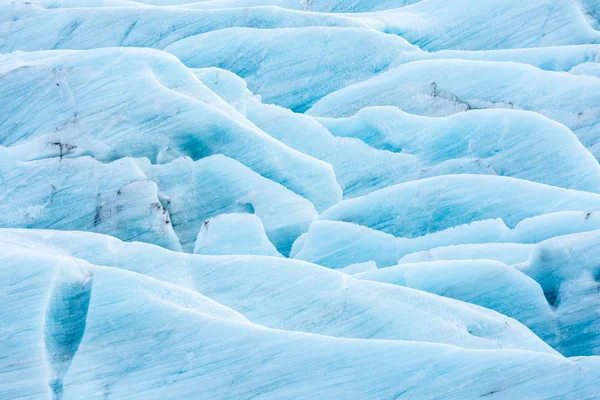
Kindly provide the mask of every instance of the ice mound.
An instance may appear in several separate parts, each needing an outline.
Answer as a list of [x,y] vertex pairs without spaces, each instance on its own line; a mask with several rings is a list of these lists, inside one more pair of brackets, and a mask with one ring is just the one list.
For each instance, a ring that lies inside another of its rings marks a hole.
[[255,215],[246,213],[234,213],[230,214],[221,214],[216,217],[204,221],[195,243],[193,253],[198,254],[226,255],[239,254],[273,256],[282,256],[275,248],[266,235],[260,218]]

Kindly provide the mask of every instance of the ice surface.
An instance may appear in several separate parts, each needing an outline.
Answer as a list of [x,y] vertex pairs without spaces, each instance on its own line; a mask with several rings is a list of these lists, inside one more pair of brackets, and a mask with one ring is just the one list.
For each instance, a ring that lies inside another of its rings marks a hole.
[[59,157],[26,162],[12,160],[3,150],[0,157],[0,174],[2,178],[0,189],[0,227],[16,227],[91,231],[109,234],[124,240],[135,240],[153,243],[176,250],[181,250],[180,242],[174,230],[168,211],[164,209],[159,198],[159,190],[155,182],[149,180],[133,159],[123,158],[108,164],[103,164],[88,157],[81,157],[73,159]]
[[576,75],[580,75],[591,76],[595,77],[600,78],[600,64],[592,62],[586,62],[577,65],[570,69],[569,72]]
[[525,2],[517,0],[491,0],[484,2],[476,0],[460,0],[449,2],[445,0],[422,0],[411,5],[393,10],[356,16],[358,20],[365,20],[388,33],[401,35],[409,41],[428,51],[433,51],[446,49],[477,50],[537,47],[576,44],[600,43],[600,32],[591,27],[584,15],[580,1],[572,0],[532,0]]
[[[225,212],[246,212],[259,215],[272,242],[283,252],[288,253],[295,239],[307,230],[310,224],[318,215],[310,202],[231,159],[218,155],[195,161],[188,158],[181,158],[167,164],[153,165],[146,159],[123,158],[111,163],[103,164],[88,157],[68,158],[49,158],[36,161],[20,162],[6,157],[0,163],[3,184],[0,189],[0,226],[90,231],[110,234],[124,240],[134,240],[152,243],[176,250],[192,251],[198,234],[205,220]],[[20,184],[26,179],[30,185]],[[78,204],[74,210],[72,203]]]
[[206,220],[224,213],[245,213],[256,214],[261,220],[267,235],[280,252],[288,254],[294,241],[298,236],[307,231],[310,224],[318,215],[313,204],[277,183],[263,177],[232,159],[220,155],[216,155],[195,161],[188,158],[180,158],[168,164],[151,165],[146,158],[138,161],[138,166],[146,173],[147,177],[157,183],[161,197],[161,205],[168,211],[175,231],[184,250],[191,252],[200,230]]
[[399,260],[399,264],[443,260],[473,260],[477,259],[496,260],[508,265],[518,264],[528,260],[533,249],[533,245],[529,244],[511,243],[487,243],[483,244],[467,244],[441,247],[437,247],[426,251],[417,252],[406,255]]
[[357,278],[390,283],[422,290],[469,302],[493,309],[518,320],[529,327],[540,337],[567,356],[600,355],[600,319],[597,312],[600,271],[595,260],[595,252],[600,241],[600,231],[590,232],[552,238],[535,246],[529,260],[513,267],[491,260],[467,260],[407,262],[392,267],[356,274]]
[[412,61],[431,59],[455,59],[479,61],[489,61],[512,62],[531,65],[541,69],[549,71],[566,72],[580,64],[600,62],[600,45],[594,44],[582,44],[580,45],[572,45],[526,48],[520,48],[496,50],[475,51],[455,50],[445,50],[434,52],[415,53],[407,54]]
[[41,0],[42,6],[26,0],[17,0],[9,3],[5,2],[0,6],[0,17],[5,35],[0,42],[0,50],[4,53],[18,50],[27,51],[58,49],[83,50],[104,47],[150,47],[160,49],[185,38],[204,33],[232,27],[253,27],[265,29],[316,26],[365,27],[361,22],[330,14],[308,13],[273,7],[233,8],[201,10],[150,7],[134,2],[102,6],[95,1],[53,0]]
[[[274,103],[302,113],[323,96],[352,83],[360,82],[388,69],[401,61],[404,52],[416,52],[420,50],[398,36],[386,35],[371,30],[351,28],[307,27],[282,29],[233,28],[218,30],[184,39],[167,46],[164,50],[175,55],[188,67],[199,68],[215,66],[229,70],[244,78],[252,92],[260,94],[265,102]],[[301,53],[301,62],[295,61]],[[343,59],[343,69],[340,63]]]
[[198,399],[600,399],[600,272],[597,261],[600,242],[600,10],[597,0],[12,0],[0,6],[0,399]]
[[597,253],[600,248],[600,231],[589,232],[553,238],[543,242],[536,246],[528,263],[521,264],[517,268],[540,283],[547,301],[552,305],[559,331],[563,332],[563,337],[557,349],[567,356],[580,355],[600,355],[600,316],[598,312],[599,300],[598,293],[600,286],[600,271],[597,261]]

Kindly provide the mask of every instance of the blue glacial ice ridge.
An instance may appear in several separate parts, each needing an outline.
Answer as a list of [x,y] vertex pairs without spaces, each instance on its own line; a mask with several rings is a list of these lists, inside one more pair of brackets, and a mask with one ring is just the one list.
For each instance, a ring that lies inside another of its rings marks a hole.
[[364,196],[342,201],[321,214],[320,219],[353,223],[374,229],[400,237],[414,238],[472,222],[500,218],[511,229],[516,227],[518,223],[526,219],[557,211],[585,210],[591,212],[600,211],[600,194],[559,188],[508,177],[480,175],[447,175],[407,182],[376,191]]
[[[191,72],[174,57],[166,53],[147,49],[111,49],[85,51],[17,53],[0,57],[0,97],[13,100],[0,110],[0,139],[3,146],[9,146],[18,156],[27,160],[52,157],[68,158],[89,155],[102,162],[112,161],[124,157],[146,157],[154,163],[165,163],[185,155],[195,160],[215,154],[228,156],[309,199],[321,210],[339,201],[341,194],[330,165],[291,149],[260,130],[199,81]],[[294,173],[299,168],[304,174]]]
[[[440,247],[479,244],[531,244],[540,242],[546,239],[567,234],[600,230],[600,214],[596,212],[578,211],[567,211],[551,213],[524,219],[511,230],[500,218],[480,220],[459,225],[433,233],[426,234],[412,238],[400,237],[349,222],[319,220],[312,223],[308,232],[300,236],[294,243],[290,255],[295,258],[315,263],[334,269],[342,268],[357,262],[375,261],[380,268],[394,265],[399,260],[414,253],[432,250]],[[488,247],[480,250],[484,252],[496,252]],[[503,255],[499,261],[517,254]],[[493,257],[488,253],[487,257],[496,259],[497,255]],[[472,247],[463,250],[475,251]]]
[[344,88],[325,96],[313,105],[307,113],[314,116],[331,117],[351,117],[363,108],[370,106],[396,106],[409,113],[426,116],[441,117],[472,110],[495,108],[533,111],[546,116],[568,127],[596,157],[600,157],[599,109],[600,105],[600,80],[594,77],[541,70],[533,66],[517,63],[446,59],[418,61],[403,64],[368,80]]
[[0,399],[70,400],[259,399],[387,400],[410,399],[515,399],[592,400],[600,398],[600,162],[600,7],[597,0],[11,0],[0,5]]

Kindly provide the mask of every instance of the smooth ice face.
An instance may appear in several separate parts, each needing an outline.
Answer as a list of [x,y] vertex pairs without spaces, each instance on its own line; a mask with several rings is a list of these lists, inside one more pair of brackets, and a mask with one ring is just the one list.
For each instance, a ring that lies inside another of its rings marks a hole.
[[449,2],[442,0],[421,0],[411,5],[394,10],[357,16],[357,20],[374,21],[371,25],[388,33],[400,35],[425,50],[434,51],[446,49],[475,50],[540,47],[562,45],[596,43],[600,42],[600,33],[589,24],[596,18],[586,18],[585,14],[592,8],[589,4],[593,1],[559,0],[533,0],[526,2],[515,0],[494,0],[483,2],[476,0],[461,0]]
[[[239,28],[223,29],[185,39],[166,47],[165,51],[173,54],[189,67],[198,68],[215,66],[230,70],[246,80],[251,91],[260,94],[265,102],[272,103],[300,112],[307,110],[313,103],[329,93],[353,83],[367,79],[390,68],[402,60],[403,52],[414,52],[420,50],[399,37],[364,29],[354,28],[307,27],[290,29],[263,29]],[[295,61],[300,54],[303,61]],[[341,68],[341,61],[347,67]]]
[[600,78],[600,64],[591,62],[587,62],[575,66],[571,69],[569,71],[570,74],[589,76]]
[[518,264],[527,261],[529,258],[534,246],[532,244],[510,243],[486,243],[482,244],[466,244],[438,247],[429,250],[412,253],[404,256],[397,263],[401,264],[420,262],[444,260],[475,260],[479,259],[492,260],[496,260],[508,265]]
[[418,2],[420,0],[323,0],[316,2],[312,0],[215,0],[192,3],[188,3],[184,0],[145,0],[144,3],[151,4],[158,2],[162,3],[166,1],[171,2],[184,3],[188,4],[181,4],[181,8],[202,9],[258,6],[271,5],[283,8],[306,11],[310,11],[322,13],[354,13],[397,8]]
[[560,347],[559,343],[568,332],[560,333],[551,307],[548,303],[539,284],[528,276],[509,266],[500,262],[491,260],[454,260],[452,261],[428,261],[416,263],[409,263],[353,275],[359,279],[365,279],[394,284],[438,294],[489,308],[516,319],[527,326],[541,338],[555,347]]
[[[409,256],[397,266],[356,274],[355,278],[374,280],[427,291],[490,308],[516,319],[524,324],[565,356],[581,356],[600,355],[600,320],[597,314],[600,270],[595,260],[595,254],[600,238],[600,230],[549,239],[533,247],[530,258],[524,262],[510,267],[497,261],[481,259],[468,259],[410,262]],[[488,245],[480,245],[479,254],[484,257],[483,248]]]
[[[102,0],[112,4],[103,7],[100,1],[78,0],[41,0],[35,3],[22,0],[0,5],[0,20],[6,28],[6,35],[0,43],[0,52],[7,53],[18,50],[25,51],[48,50],[84,50],[105,47],[146,47],[162,49],[171,44],[188,37],[231,27],[255,27],[264,29],[304,27],[308,26],[367,27],[361,22],[330,14],[308,13],[273,7],[198,9],[167,7],[161,8],[145,6],[139,2],[124,0]],[[39,5],[46,3],[45,7]]]
[[568,128],[536,113],[513,110],[476,110],[458,113],[444,118],[432,118],[409,114],[396,107],[371,107],[360,110],[355,116],[340,119],[322,118],[316,119],[336,136],[357,138],[377,149],[414,156],[419,160],[418,176],[404,172],[404,176],[416,179],[444,174],[473,173],[508,176],[565,188],[596,192],[600,191],[600,166]]
[[567,72],[581,64],[592,63],[596,63],[600,61],[600,45],[596,44],[583,44],[579,45],[570,45],[528,48],[517,48],[497,50],[475,51],[453,50],[445,50],[434,52],[413,53],[409,55],[413,61],[417,60],[434,59],[451,59],[510,62],[532,65],[543,70],[561,72]]

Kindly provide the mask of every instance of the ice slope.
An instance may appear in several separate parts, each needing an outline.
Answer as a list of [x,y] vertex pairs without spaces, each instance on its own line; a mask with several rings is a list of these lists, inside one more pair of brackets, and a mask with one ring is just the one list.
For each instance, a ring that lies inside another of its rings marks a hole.
[[0,20],[3,28],[0,40],[0,53],[6,53],[19,50],[26,51],[63,49],[82,50],[104,47],[150,47],[160,49],[187,37],[231,27],[254,27],[264,29],[301,27],[310,26],[367,27],[358,21],[330,14],[308,13],[273,7],[228,8],[205,10],[180,9],[172,7],[150,7],[138,2],[107,2],[103,4],[95,1],[52,0],[32,1],[17,0],[0,4]]
[[357,15],[357,20],[370,22],[372,26],[388,33],[399,35],[425,50],[434,51],[447,49],[468,50],[480,50],[536,47],[596,43],[600,43],[600,33],[589,24],[580,1],[574,0],[532,0],[524,2],[517,0],[488,0],[484,2],[477,0],[460,0],[456,1],[436,0],[422,0],[410,5],[397,9]]
[[320,219],[355,223],[400,237],[412,238],[439,231],[459,225],[487,219],[501,218],[509,228],[513,228],[524,219],[552,212],[583,210],[591,212],[600,210],[600,195],[587,192],[563,189],[507,177],[475,175],[448,175],[404,183],[373,192],[368,195],[340,202],[320,215]]
[[[251,399],[260,394],[261,398],[361,398],[426,397],[433,393],[444,393],[445,398],[469,398],[493,396],[508,399],[521,396],[529,398],[565,397],[594,398],[598,392],[598,358],[565,359],[561,356],[527,351],[474,350],[419,342],[372,340],[354,340],[269,329],[248,322],[240,315],[200,295],[136,274],[108,267],[96,266],[48,249],[32,249],[22,245],[3,244],[3,274],[10,282],[0,307],[1,319],[12,321],[3,332],[16,351],[7,352],[9,346],[2,346],[0,392],[3,397],[82,399],[111,398],[154,399],[176,396],[188,397]],[[73,314],[70,321],[55,321],[56,311]],[[52,358],[64,353],[58,375]]]
[[111,49],[89,51],[17,53],[0,57],[0,95],[6,102],[0,109],[0,145],[17,147],[28,160],[49,157],[65,158],[89,155],[103,162],[112,161],[122,157],[148,157],[152,162],[164,163],[181,156],[188,156],[195,160],[215,154],[222,154],[235,159],[262,175],[309,199],[320,211],[336,203],[342,195],[330,165],[293,150],[264,133],[205,86],[177,59],[165,53],[147,49]]
[[246,80],[251,91],[261,95],[264,102],[276,104],[302,113],[323,96],[354,83],[368,79],[398,64],[403,58],[405,52],[420,52],[418,48],[409,44],[402,38],[365,29],[355,28],[308,27],[280,29],[233,28],[218,30],[184,39],[167,46],[164,50],[175,55],[190,68],[217,67],[229,70]]
[[600,342],[598,246],[600,238],[600,85],[600,9],[596,0],[199,0],[11,0],[0,7],[0,398],[105,399],[205,398],[234,399],[378,399],[419,398],[600,399]]
[[139,243],[124,243],[110,237],[93,234],[54,231],[2,230],[0,241],[8,246],[26,246],[33,249],[42,245],[87,261],[93,264],[125,269],[194,290],[242,314],[251,321],[271,328],[299,331],[348,338],[406,340],[450,344],[457,347],[487,349],[509,348],[551,353],[555,353],[551,348],[517,321],[483,308],[407,288],[354,279],[343,273],[303,262],[274,257],[252,256],[206,256],[173,252],[160,247]]
[[600,230],[557,237],[542,242],[535,246],[529,260],[511,268],[497,261],[483,260],[428,261],[413,263],[408,263],[353,275],[357,278],[373,280],[419,289],[487,307],[519,320],[565,356],[583,356],[600,354],[600,317],[598,313],[598,296],[600,271],[595,260],[600,240]]
[[[172,312],[190,311],[213,318],[235,321],[248,322],[243,316],[199,294],[140,275],[117,269],[94,266],[82,260],[66,256],[51,249],[33,249],[20,245],[3,245],[2,250],[2,273],[3,289],[1,293],[0,318],[2,322],[2,345],[0,349],[0,397],[4,399],[31,398],[59,398],[64,388],[63,381],[78,350],[85,349],[86,344],[81,345],[88,323],[90,302],[98,287],[109,296],[127,293],[133,298],[153,306],[168,305]],[[117,329],[117,320],[113,318],[101,321],[109,329]]]
[[411,61],[434,59],[456,59],[476,61],[487,61],[512,62],[531,65],[546,71],[566,72],[580,64],[600,62],[600,45],[596,44],[584,44],[580,45],[573,45],[525,48],[520,48],[496,50],[473,51],[457,50],[446,50],[431,52],[412,53],[408,56]]
[[179,6],[188,9],[206,9],[221,8],[254,7],[262,5],[272,5],[283,8],[324,13],[354,13],[392,9],[415,3],[422,0],[323,0],[319,1],[309,0],[211,0],[196,2],[192,2],[188,0],[144,0],[143,3],[152,4],[171,2],[184,3]]
[[560,187],[597,192],[600,187],[600,166],[568,128],[536,113],[513,110],[475,110],[471,112],[459,113],[443,118],[425,117],[409,114],[395,107],[370,107],[361,110],[349,119],[317,118],[335,136],[357,138],[375,148],[417,157],[420,162],[419,176],[410,176],[414,179],[448,173],[480,173],[513,177]]
[[592,62],[587,62],[585,63],[579,64],[570,69],[569,72],[576,75],[580,75],[591,76],[595,77],[600,78],[600,64]]
[[367,106],[396,106],[407,112],[420,115],[436,117],[446,116],[469,110],[494,108],[527,110],[537,112],[567,126],[598,159],[600,152],[600,127],[599,123],[600,97],[600,82],[598,78],[540,70],[529,65],[513,63],[457,60],[428,60],[407,63],[383,73],[371,79],[334,92],[318,101],[307,113],[312,116],[333,117],[350,117]]
[[[450,261],[433,261],[402,264],[395,266],[353,275],[359,279],[365,279],[394,284],[434,293],[489,308],[516,319],[528,327],[541,338],[552,346],[557,347],[562,339],[569,335],[569,331],[560,332],[552,308],[547,302],[541,287],[536,281],[515,269],[500,262],[491,260],[454,260]],[[570,355],[582,355],[576,353]]]
[[169,213],[173,225],[183,249],[188,252],[192,252],[197,237],[206,220],[224,213],[244,212],[257,215],[261,220],[268,237],[282,254],[287,255],[295,239],[307,230],[310,224],[318,215],[313,205],[307,200],[276,183],[263,177],[235,161],[221,155],[216,155],[195,161],[188,158],[180,158],[168,164],[152,165],[146,160],[141,160],[138,164],[148,177],[158,185],[163,206]]
[[413,238],[399,237],[352,223],[322,220],[313,222],[308,232],[297,239],[289,256],[335,269],[359,262],[375,261],[380,268],[393,265],[401,258],[412,253],[434,249],[438,247],[465,244],[510,243],[536,243],[557,236],[600,229],[600,214],[596,212],[578,211],[565,211],[552,213],[524,219],[511,229],[500,219],[490,219],[463,224],[440,231]]
[[255,215],[246,213],[232,213],[230,214],[221,214],[213,218],[204,221],[196,239],[193,252],[195,254],[232,255],[238,254],[253,255],[275,256],[282,257],[269,240],[266,234],[260,218]]

